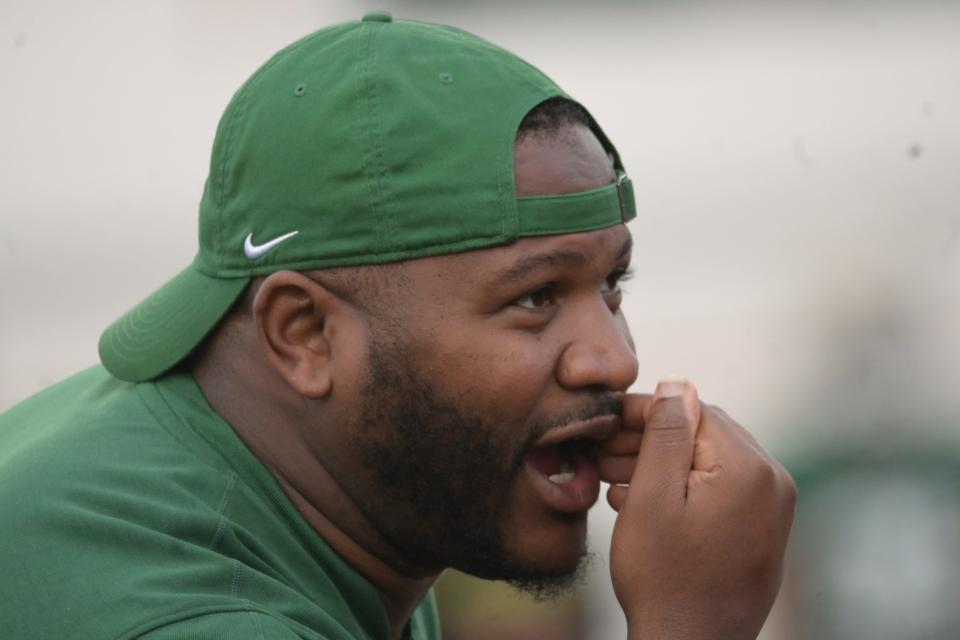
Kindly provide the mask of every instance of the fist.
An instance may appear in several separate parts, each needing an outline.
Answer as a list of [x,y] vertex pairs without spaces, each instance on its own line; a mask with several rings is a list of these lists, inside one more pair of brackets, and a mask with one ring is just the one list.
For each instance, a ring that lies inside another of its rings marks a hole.
[[665,638],[733,640],[756,637],[775,600],[782,577],[783,558],[796,502],[796,486],[786,470],[741,426],[719,408],[702,404],[693,385],[684,380],[673,379],[661,382],[654,395],[624,395],[623,428],[604,444],[600,462],[601,479],[611,484],[606,497],[618,514],[612,539],[610,561],[614,589],[627,618],[630,637],[645,640]]

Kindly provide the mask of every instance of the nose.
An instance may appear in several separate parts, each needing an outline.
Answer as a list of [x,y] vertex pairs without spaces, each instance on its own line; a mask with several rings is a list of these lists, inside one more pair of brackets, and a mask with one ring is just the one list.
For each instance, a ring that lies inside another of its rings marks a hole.
[[589,311],[577,314],[570,341],[561,352],[557,365],[556,376],[561,385],[569,389],[598,388],[613,391],[626,391],[638,375],[638,363],[630,333],[622,313],[614,313],[600,300],[598,304],[592,304]]

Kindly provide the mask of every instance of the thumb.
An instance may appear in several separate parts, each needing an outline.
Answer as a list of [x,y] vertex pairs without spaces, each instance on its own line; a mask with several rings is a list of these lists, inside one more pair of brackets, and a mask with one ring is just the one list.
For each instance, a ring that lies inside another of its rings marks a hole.
[[692,383],[683,378],[672,376],[661,381],[647,410],[643,437],[627,497],[627,503],[655,501],[681,502],[685,499],[689,475],[691,471],[694,451],[695,434],[700,420],[700,403],[696,389]]

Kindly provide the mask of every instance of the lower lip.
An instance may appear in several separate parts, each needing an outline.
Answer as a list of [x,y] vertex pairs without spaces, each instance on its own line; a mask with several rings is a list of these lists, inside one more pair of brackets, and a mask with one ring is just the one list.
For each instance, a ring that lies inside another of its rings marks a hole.
[[600,485],[598,470],[596,464],[592,458],[581,454],[576,461],[576,475],[569,482],[561,484],[554,483],[528,463],[524,464],[525,472],[530,479],[531,483],[543,502],[549,507],[556,511],[571,514],[581,513],[589,509],[596,502],[599,495]]

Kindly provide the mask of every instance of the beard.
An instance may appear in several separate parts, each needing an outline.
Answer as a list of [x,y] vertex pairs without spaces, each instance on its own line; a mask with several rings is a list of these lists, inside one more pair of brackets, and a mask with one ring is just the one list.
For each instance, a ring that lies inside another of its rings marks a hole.
[[378,532],[414,563],[439,569],[451,567],[480,578],[504,580],[538,599],[557,598],[580,580],[587,556],[585,543],[574,566],[544,567],[511,553],[504,532],[516,514],[509,512],[510,495],[532,446],[548,429],[576,420],[619,411],[619,400],[607,392],[589,406],[536,426],[493,424],[481,417],[470,415],[417,370],[403,345],[380,334],[369,343],[361,427],[364,443],[360,450],[370,477],[370,499],[355,500]]

